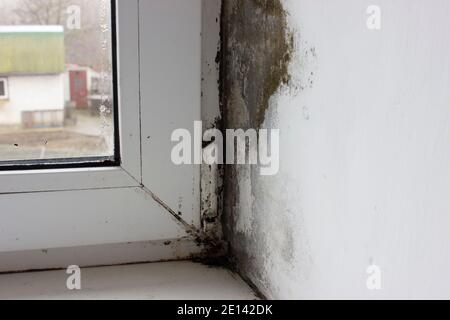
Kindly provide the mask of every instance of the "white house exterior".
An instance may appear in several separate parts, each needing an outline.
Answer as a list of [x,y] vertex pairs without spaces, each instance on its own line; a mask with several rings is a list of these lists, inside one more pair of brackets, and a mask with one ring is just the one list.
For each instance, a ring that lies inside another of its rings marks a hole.
[[[0,78],[6,80],[8,93],[8,97],[4,99],[0,98],[0,125],[11,125],[22,124],[22,120],[23,112],[33,112],[36,117],[43,117],[42,122],[45,123],[53,120],[44,117],[56,117],[58,122],[62,123],[64,115],[64,79],[62,74],[54,75],[41,75],[11,76],[4,78]],[[49,112],[45,113],[45,111],[57,111],[55,112]],[[40,122],[38,118],[36,122]]]
[[[64,119],[65,94],[64,61],[64,31],[62,26],[12,26],[0,27],[0,126],[19,125],[26,127],[45,127],[62,126]],[[5,94],[2,95],[2,87]]]

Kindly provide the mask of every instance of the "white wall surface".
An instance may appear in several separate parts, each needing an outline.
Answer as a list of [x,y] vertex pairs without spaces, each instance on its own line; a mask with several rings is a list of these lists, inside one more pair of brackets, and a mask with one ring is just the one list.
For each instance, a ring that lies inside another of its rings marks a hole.
[[[245,240],[258,237],[259,243],[248,247],[247,274],[269,298],[370,298],[450,298],[450,166],[450,68],[450,2],[443,0],[426,1],[422,0],[371,1],[351,0],[332,1],[320,0],[285,0],[285,4],[291,29],[295,30],[296,54],[290,68],[294,84],[305,85],[303,90],[281,90],[273,98],[263,126],[281,129],[281,156],[280,173],[273,177],[263,177],[242,171],[239,177],[241,204],[236,210],[238,230],[243,236],[242,247],[246,246]],[[380,6],[382,13],[382,28],[378,32],[366,29],[366,8],[372,4]],[[381,268],[381,290],[368,290],[366,269],[373,263]],[[259,257],[261,263],[252,264],[252,257]],[[251,186],[251,194],[246,193],[246,185]]]
[[0,123],[4,125],[7,124],[20,124],[22,111],[53,110],[64,110],[64,83],[63,74],[55,75],[23,76],[15,76],[7,77],[8,81],[9,99],[5,101],[0,101]]

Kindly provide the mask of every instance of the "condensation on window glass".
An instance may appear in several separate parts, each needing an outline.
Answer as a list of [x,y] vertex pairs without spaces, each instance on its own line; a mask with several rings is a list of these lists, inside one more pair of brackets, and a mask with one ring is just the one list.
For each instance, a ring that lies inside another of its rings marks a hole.
[[103,158],[111,160],[115,155],[113,65],[111,0],[0,0],[0,162],[11,162],[23,160],[44,160],[67,159]]

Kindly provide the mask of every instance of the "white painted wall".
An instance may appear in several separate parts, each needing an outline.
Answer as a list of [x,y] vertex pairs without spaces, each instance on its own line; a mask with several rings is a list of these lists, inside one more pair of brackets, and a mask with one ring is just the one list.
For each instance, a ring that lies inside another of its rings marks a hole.
[[9,99],[0,101],[0,122],[2,125],[17,124],[21,124],[21,115],[23,111],[52,110],[64,110],[64,81],[62,73],[55,75],[18,76],[8,77]]
[[[305,90],[282,90],[274,97],[266,117],[265,127],[281,128],[281,173],[273,177],[251,176],[243,170],[238,178],[241,189],[241,207],[236,209],[239,216],[240,230],[247,239],[258,236],[259,244],[246,248],[250,257],[259,257],[262,263],[249,266],[248,276],[271,298],[446,298],[450,298],[450,165],[450,31],[450,2],[443,0],[426,1],[420,0],[373,1],[349,0],[334,1],[318,0],[286,0],[284,3],[297,39],[296,57],[291,67],[294,83],[305,85]],[[366,27],[366,9],[373,3],[382,8],[382,30],[370,32]],[[368,291],[366,269],[373,263],[381,268],[382,290]],[[254,187],[254,194],[246,194],[246,184]]]

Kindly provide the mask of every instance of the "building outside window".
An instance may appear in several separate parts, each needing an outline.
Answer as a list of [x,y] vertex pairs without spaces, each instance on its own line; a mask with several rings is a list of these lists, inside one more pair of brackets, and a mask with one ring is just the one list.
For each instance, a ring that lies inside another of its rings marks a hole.
[[8,98],[8,83],[6,78],[0,78],[0,100],[7,100]]

